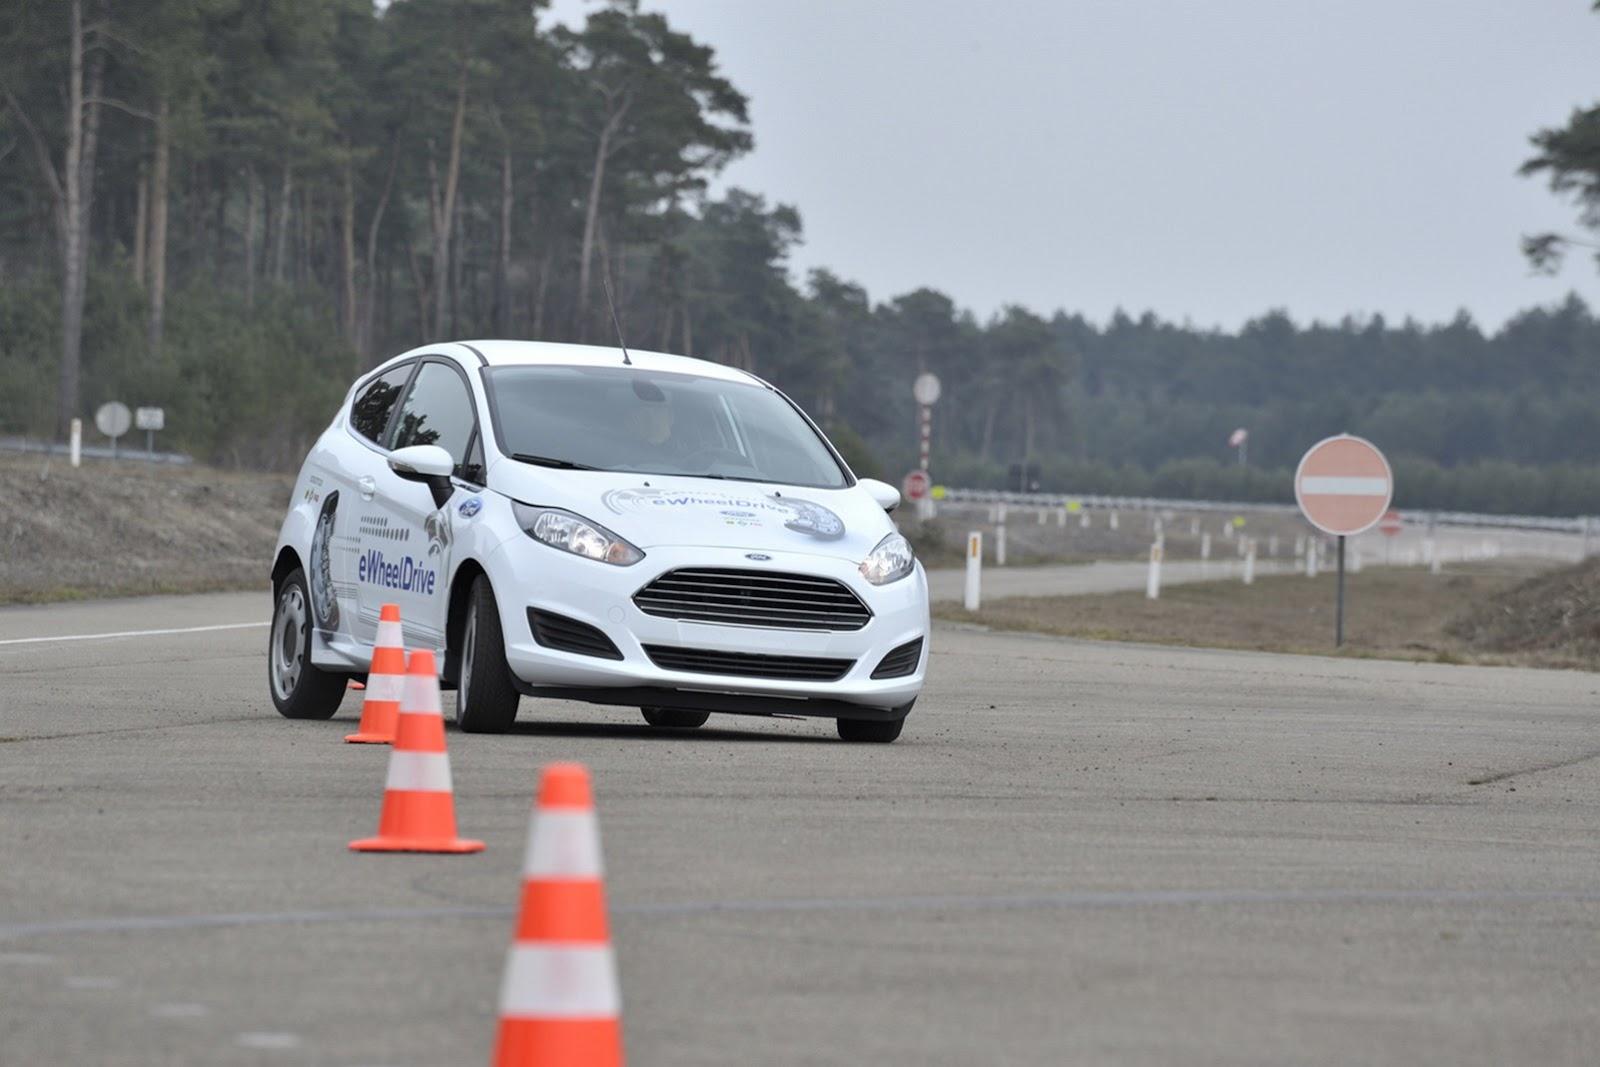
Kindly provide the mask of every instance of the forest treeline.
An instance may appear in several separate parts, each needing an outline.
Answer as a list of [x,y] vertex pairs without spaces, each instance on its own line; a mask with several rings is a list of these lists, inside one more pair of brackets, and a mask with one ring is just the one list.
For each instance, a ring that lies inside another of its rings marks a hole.
[[[523,0],[190,0],[14,0],[0,8],[0,433],[49,438],[108,398],[167,408],[166,444],[221,463],[293,467],[359,370],[424,340],[498,336],[611,343],[608,283],[629,342],[743,366],[785,389],[822,421],[859,470],[895,479],[915,462],[916,418],[909,382],[924,369],[944,380],[932,438],[936,478],[954,485],[1003,485],[1012,464],[1037,464],[1044,489],[1285,500],[1292,463],[1318,437],[1346,430],[1372,437],[1396,459],[1401,505],[1542,513],[1600,513],[1600,323],[1575,296],[1486,332],[1465,316],[1437,326],[1363,318],[1309,326],[1272,312],[1229,332],[1122,314],[1100,324],[1066,311],[1009,307],[982,319],[935,290],[870,295],[841,271],[792,276],[788,259],[803,237],[800,210],[739,189],[708,193],[721,169],[754,145],[747,100],[721,72],[711,48],[627,0],[597,6],[578,27],[558,27]],[[1248,427],[1251,466],[1237,467],[1225,438]],[[839,159],[840,195],[849,195],[850,160]]]

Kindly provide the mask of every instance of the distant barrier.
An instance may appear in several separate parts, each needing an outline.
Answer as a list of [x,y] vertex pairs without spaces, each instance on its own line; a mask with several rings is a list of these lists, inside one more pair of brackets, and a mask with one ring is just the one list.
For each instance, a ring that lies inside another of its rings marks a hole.
[[[1009,507],[1076,510],[1089,509],[1110,511],[1263,513],[1298,514],[1297,505],[1256,502],[1239,502],[1083,494],[1028,493],[980,489],[962,489],[941,487],[944,491],[937,504],[1005,505]],[[1401,518],[1409,526],[1425,527],[1429,525],[1513,529],[1579,534],[1587,539],[1600,530],[1600,522],[1594,517],[1569,518],[1400,509]]]
[[[194,462],[193,457],[187,454],[168,452],[148,452],[143,449],[128,447],[119,447],[114,451],[109,447],[83,445],[80,450],[84,458],[127,460],[157,464],[190,465]],[[70,455],[69,444],[41,442],[19,437],[0,437],[0,451],[40,454],[66,457]]]

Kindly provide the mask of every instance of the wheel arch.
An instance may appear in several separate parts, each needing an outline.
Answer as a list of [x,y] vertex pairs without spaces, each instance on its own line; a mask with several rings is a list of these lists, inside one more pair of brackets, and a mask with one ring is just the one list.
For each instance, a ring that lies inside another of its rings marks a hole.
[[471,589],[477,577],[486,574],[485,568],[475,559],[469,558],[462,561],[456,568],[450,584],[446,624],[446,652],[442,681],[453,687],[459,681],[460,659],[467,612],[470,606]]
[[303,564],[295,550],[291,546],[285,545],[279,551],[275,559],[271,573],[271,586],[275,598],[283,582],[291,572],[298,568],[303,570]]

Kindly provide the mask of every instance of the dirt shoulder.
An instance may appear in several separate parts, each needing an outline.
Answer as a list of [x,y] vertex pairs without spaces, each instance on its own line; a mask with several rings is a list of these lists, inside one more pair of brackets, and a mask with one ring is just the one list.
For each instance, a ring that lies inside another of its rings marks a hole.
[[[1335,578],[1326,574],[1313,579],[1298,575],[1266,577],[1249,586],[1233,581],[1168,586],[1157,601],[1147,600],[1142,592],[994,600],[971,614],[952,604],[935,604],[935,617],[1007,630],[1035,631],[1071,637],[1280,652],[1334,654]],[[1494,640],[1464,620],[1499,618],[1508,604],[1532,606],[1541,602],[1540,586],[1552,578],[1538,565],[1500,561],[1495,564],[1461,566],[1434,577],[1421,568],[1369,568],[1347,578],[1346,644],[1340,655],[1429,661],[1503,664],[1600,670],[1600,641],[1532,640],[1525,625],[1517,627],[1520,643]],[[1548,619],[1529,624],[1550,632]]]
[[293,486],[292,476],[188,467],[155,466],[133,461],[87,461],[76,471],[60,458],[0,453],[0,603],[25,603],[112,596],[265,588],[275,541]]

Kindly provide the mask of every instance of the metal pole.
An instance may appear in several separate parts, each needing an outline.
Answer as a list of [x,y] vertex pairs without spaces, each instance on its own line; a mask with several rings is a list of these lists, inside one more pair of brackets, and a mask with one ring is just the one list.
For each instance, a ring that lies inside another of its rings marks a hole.
[[1345,578],[1345,545],[1346,539],[1344,535],[1338,536],[1337,559],[1336,636],[1336,648],[1342,647],[1344,634]]

